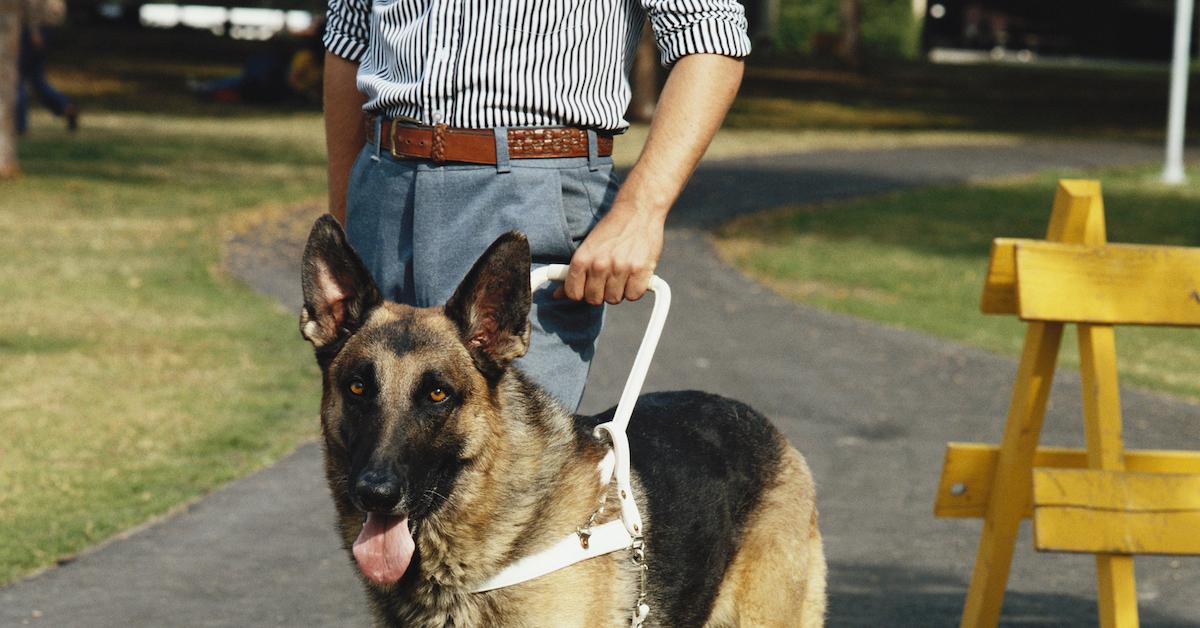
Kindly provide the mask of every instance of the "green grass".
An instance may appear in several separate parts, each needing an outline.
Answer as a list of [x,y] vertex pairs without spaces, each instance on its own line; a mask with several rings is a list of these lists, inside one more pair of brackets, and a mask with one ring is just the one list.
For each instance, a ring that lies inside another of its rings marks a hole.
[[[19,146],[25,178],[0,185],[0,361],[0,527],[0,584],[7,583],[153,517],[275,459],[316,430],[317,376],[310,353],[295,331],[295,316],[245,288],[220,271],[223,230],[264,209],[286,208],[325,193],[320,116],[312,107],[275,108],[198,102],[185,90],[186,77],[208,78],[236,73],[243,58],[265,47],[186,31],[162,32],[90,27],[62,33],[52,51],[51,80],[78,102],[84,112],[80,134],[71,137],[46,113],[35,113],[29,135]],[[1014,141],[997,134],[909,130],[871,133],[803,128],[782,132],[742,127],[721,133],[709,154],[719,159],[768,152],[922,143]],[[636,157],[646,129],[637,127],[619,143],[618,160],[627,166]]]
[[[0,185],[0,383],[0,585],[147,520],[276,458],[316,431],[317,374],[309,351],[296,332],[294,315],[250,291],[220,271],[223,231],[261,209],[285,208],[325,193],[320,121],[315,107],[274,108],[197,102],[185,89],[186,79],[234,75],[247,55],[265,50],[264,44],[229,41],[190,31],[156,32],[91,25],[61,33],[52,51],[51,79],[83,107],[83,131],[70,137],[44,113],[34,117],[31,133],[20,145],[24,179]],[[724,158],[784,151],[954,143],[1010,143],[1018,132],[1146,137],[1160,134],[1166,94],[1165,72],[1124,73],[1024,68],[951,68],[909,64],[874,68],[863,74],[779,67],[754,69],[709,155]],[[989,237],[996,235],[1035,235],[1043,228],[1053,190],[1050,176],[1037,181],[901,195],[833,208],[787,212],[742,223],[724,233],[723,247],[774,286],[810,302],[1007,351],[1016,349],[1018,326],[1008,319],[982,317],[975,312]],[[1163,194],[1135,173],[1107,176],[1109,206],[1114,239],[1153,241],[1164,236],[1196,239],[1195,188]],[[1196,396],[1196,343],[1161,341],[1147,331],[1144,365],[1125,359],[1131,335],[1120,335],[1123,364],[1137,381]],[[637,155],[645,130],[638,128],[620,140],[617,158],[627,166]],[[1151,198],[1155,229],[1138,227],[1143,198]],[[761,243],[764,225],[780,232]]]
[[201,117],[92,112],[78,135],[70,137],[45,115],[34,118],[31,135],[20,145],[24,178],[0,185],[0,303],[4,303],[0,326],[0,435],[0,585],[58,560],[271,461],[317,431],[318,378],[308,346],[297,335],[294,315],[223,274],[220,258],[223,229],[256,207],[294,203],[323,194],[324,182],[320,121],[315,113],[219,120]]
[[[947,338],[1003,353],[1018,354],[1022,340],[1022,325],[1012,316],[982,316],[979,306],[991,238],[1002,236],[1043,238],[1057,179],[1062,175],[1078,178],[1080,173],[1048,173],[1034,177],[964,186],[931,188],[827,205],[785,208],[733,221],[714,236],[724,258],[793,300]],[[1177,188],[1164,187],[1155,180],[1158,170],[1138,169],[1087,173],[1087,177],[1102,180],[1110,241],[1191,246],[1200,245],[1200,173],[1192,172],[1192,184]],[[1124,381],[1200,399],[1200,334],[1193,330],[1124,327],[1118,330],[1118,360]],[[1072,343],[1064,355],[1067,364],[1078,365]]]
[[[860,75],[832,69],[814,69],[811,65],[783,59],[751,67],[728,117],[727,127],[797,129],[976,131],[1058,136],[1066,135],[1160,141],[1165,127],[1169,78],[1166,67],[1145,69],[1107,69],[996,65],[957,66],[894,62],[866,69]],[[1200,98],[1190,101],[1188,120],[1195,124],[1200,120]]]

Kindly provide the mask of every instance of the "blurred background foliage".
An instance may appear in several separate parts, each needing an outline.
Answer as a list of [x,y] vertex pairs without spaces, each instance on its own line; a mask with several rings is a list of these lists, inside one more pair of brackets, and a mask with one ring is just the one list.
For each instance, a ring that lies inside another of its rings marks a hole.
[[[843,0],[781,0],[774,50],[780,53],[818,57],[830,55],[841,27],[839,19],[839,6]],[[863,52],[868,58],[899,59],[914,59],[920,51],[920,23],[914,15],[911,0],[857,0],[860,7],[860,20]]]

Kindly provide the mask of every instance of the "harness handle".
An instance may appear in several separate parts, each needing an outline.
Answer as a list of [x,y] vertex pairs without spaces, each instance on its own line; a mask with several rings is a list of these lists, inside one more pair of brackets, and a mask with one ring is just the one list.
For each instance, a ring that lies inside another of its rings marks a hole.
[[[606,432],[612,444],[613,464],[602,464],[601,484],[606,485],[610,483],[615,472],[621,507],[621,517],[626,529],[633,538],[642,536],[642,522],[634,498],[631,483],[629,445],[625,431],[642,387],[664,326],[671,300],[671,293],[668,284],[656,275],[652,275],[647,289],[654,293],[655,299],[650,318],[612,420],[597,426],[594,432],[597,437]],[[531,288],[536,289],[547,281],[566,281],[569,266],[561,264],[553,264],[537,268],[531,272]]]

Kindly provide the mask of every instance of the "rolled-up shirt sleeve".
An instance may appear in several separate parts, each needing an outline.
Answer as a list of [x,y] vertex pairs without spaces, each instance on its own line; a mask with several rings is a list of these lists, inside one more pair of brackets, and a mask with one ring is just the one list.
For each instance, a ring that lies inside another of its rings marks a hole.
[[329,0],[326,14],[327,20],[323,43],[328,51],[351,62],[359,62],[367,48],[370,13],[370,0]]
[[718,54],[738,58],[745,57],[750,53],[751,45],[747,32],[747,22],[743,6],[735,0],[641,0],[650,20],[660,52],[661,63],[665,66],[670,66],[680,58],[690,54],[705,53]]

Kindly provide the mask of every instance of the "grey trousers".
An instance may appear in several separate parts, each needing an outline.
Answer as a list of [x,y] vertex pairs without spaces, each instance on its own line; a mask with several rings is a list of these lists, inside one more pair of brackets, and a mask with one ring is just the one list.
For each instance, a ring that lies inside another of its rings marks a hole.
[[[529,237],[534,265],[566,262],[612,202],[618,186],[610,157],[508,160],[501,142],[499,165],[435,164],[425,161],[396,158],[369,142],[355,162],[350,178],[347,211],[347,237],[389,300],[420,307],[443,305],[477,259],[498,236],[513,229],[524,232]],[[553,286],[535,291],[531,316],[532,337],[529,353],[515,364],[572,411],[578,408],[603,319],[604,307],[552,298]]]

